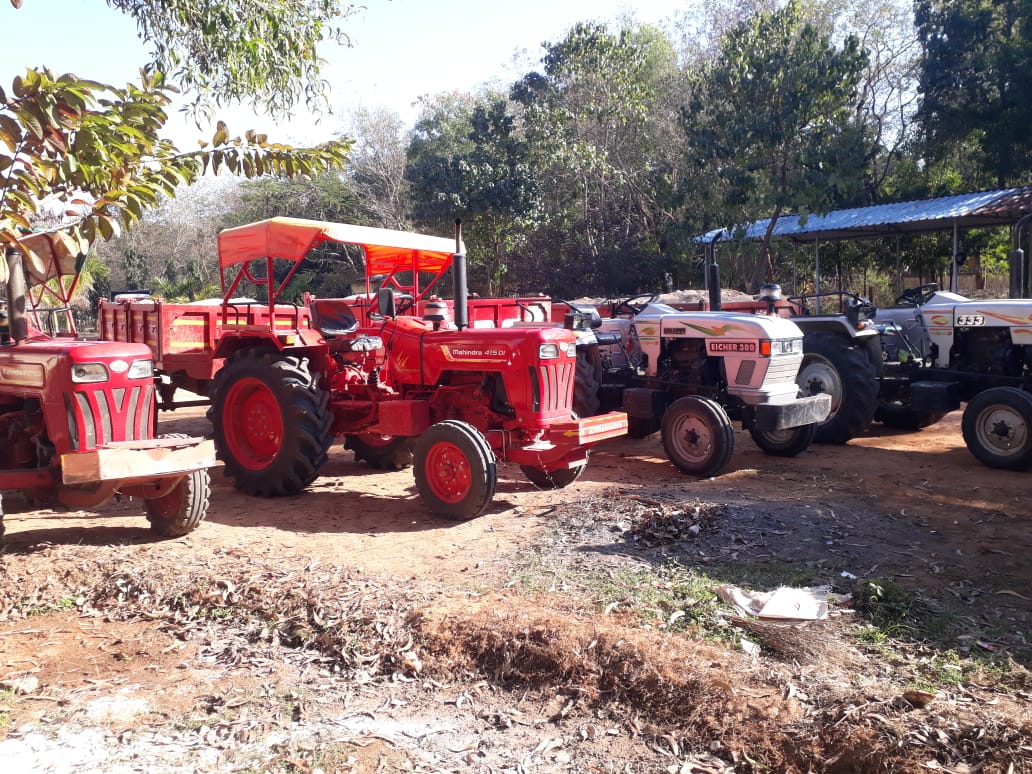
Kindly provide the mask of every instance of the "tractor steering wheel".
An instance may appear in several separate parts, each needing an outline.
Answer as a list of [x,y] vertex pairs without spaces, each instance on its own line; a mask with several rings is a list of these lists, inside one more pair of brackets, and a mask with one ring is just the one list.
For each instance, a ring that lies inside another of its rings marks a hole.
[[921,306],[928,302],[934,293],[940,289],[938,283],[926,283],[919,286],[904,290],[898,298],[894,301],[894,305],[899,306]]
[[658,294],[652,293],[645,293],[628,297],[624,299],[614,303],[612,315],[616,316],[623,314],[629,314],[633,316],[639,314],[646,306],[654,301],[658,298]]

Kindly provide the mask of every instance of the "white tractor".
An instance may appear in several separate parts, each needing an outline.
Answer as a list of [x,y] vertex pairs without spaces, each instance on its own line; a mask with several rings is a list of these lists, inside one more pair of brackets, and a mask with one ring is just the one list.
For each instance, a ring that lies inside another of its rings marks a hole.
[[881,332],[885,362],[880,386],[878,419],[891,426],[914,429],[928,425],[967,402],[961,421],[965,444],[976,458],[991,467],[1018,471],[1032,467],[1032,299],[972,300],[930,284],[907,290],[891,309],[879,309],[875,318]]
[[648,296],[633,297],[607,305],[608,317],[594,320],[599,356],[599,395],[602,410],[620,407],[628,414],[629,436],[641,438],[660,431],[667,456],[682,472],[700,476],[716,475],[728,463],[735,447],[732,420],[738,420],[765,453],[778,456],[795,456],[807,448],[814,438],[817,424],[828,416],[832,400],[827,394],[801,396],[796,379],[803,357],[803,333],[791,320],[747,313],[679,311]]

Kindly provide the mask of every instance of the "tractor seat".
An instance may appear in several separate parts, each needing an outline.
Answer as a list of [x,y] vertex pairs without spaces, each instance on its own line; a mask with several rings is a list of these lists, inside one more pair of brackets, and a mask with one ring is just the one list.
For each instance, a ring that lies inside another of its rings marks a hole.
[[353,333],[358,328],[358,322],[347,303],[336,299],[317,299],[310,302],[310,308],[314,325],[327,340]]

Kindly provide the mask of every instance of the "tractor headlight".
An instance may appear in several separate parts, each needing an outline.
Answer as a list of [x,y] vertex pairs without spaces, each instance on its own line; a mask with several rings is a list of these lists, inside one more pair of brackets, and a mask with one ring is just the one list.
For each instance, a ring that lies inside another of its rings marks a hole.
[[800,337],[795,339],[773,340],[770,343],[770,356],[776,356],[803,354],[803,341]]
[[109,374],[105,365],[101,363],[77,363],[72,366],[71,377],[73,383],[94,383],[107,381]]
[[553,343],[539,344],[538,357],[541,359],[557,359],[560,355],[560,350],[559,345]]
[[133,379],[149,378],[153,377],[153,359],[141,359],[133,361],[128,371],[128,378]]

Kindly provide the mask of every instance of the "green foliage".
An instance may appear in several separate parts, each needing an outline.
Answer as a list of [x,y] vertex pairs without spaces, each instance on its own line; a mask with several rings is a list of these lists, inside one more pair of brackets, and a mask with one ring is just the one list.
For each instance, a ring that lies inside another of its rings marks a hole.
[[154,60],[148,70],[167,73],[183,89],[197,95],[193,109],[210,116],[212,106],[222,106],[234,102],[246,102],[273,115],[284,116],[303,98],[310,107],[323,102],[329,84],[320,78],[323,61],[317,51],[317,45],[324,40],[340,43],[350,43],[340,24],[357,11],[356,5],[335,0],[204,0],[107,0],[109,5],[131,16],[137,23],[141,37],[152,45]]
[[924,53],[919,86],[922,97],[919,115],[927,136],[929,156],[940,160],[959,144],[974,141],[984,155],[985,168],[998,187],[1025,182],[1032,167],[1032,140],[1027,129],[1032,121],[1032,6],[1024,0],[1002,0],[990,3],[983,0],[918,0],[915,4],[915,23]]
[[406,172],[414,200],[413,218],[437,233],[445,233],[455,218],[463,219],[465,240],[470,256],[471,281],[475,288],[478,284],[490,295],[500,293],[509,261],[521,247],[523,235],[536,219],[540,206],[536,181],[529,163],[528,148],[506,99],[489,96],[471,106],[467,113],[446,118],[436,111],[424,114],[416,127]]
[[225,124],[220,122],[210,145],[185,154],[158,135],[165,123],[170,90],[161,74],[141,74],[140,84],[118,89],[70,75],[55,76],[48,70],[30,70],[13,80],[10,95],[0,88],[0,142],[7,152],[0,152],[0,242],[14,242],[45,205],[62,204],[74,221],[67,227],[71,234],[91,243],[97,238],[111,239],[167,197],[174,196],[178,186],[194,183],[207,169],[217,174],[222,168],[249,178],[273,173],[290,177],[315,174],[343,163],[351,144],[339,139],[311,149],[298,149],[269,141],[267,136],[248,131],[243,137],[231,137]]
[[[731,29],[722,41],[718,59],[699,68],[692,79],[690,100],[681,114],[691,156],[698,170],[704,170],[723,194],[722,211],[726,223],[740,224],[768,216],[772,220],[763,244],[769,256],[770,239],[778,218],[787,213],[825,212],[857,195],[871,154],[862,125],[855,120],[853,110],[860,78],[867,60],[855,36],[847,36],[838,49],[811,24],[804,21],[799,2],[791,2],[782,9],[759,14]],[[753,284],[763,279],[759,272],[753,276]]]

